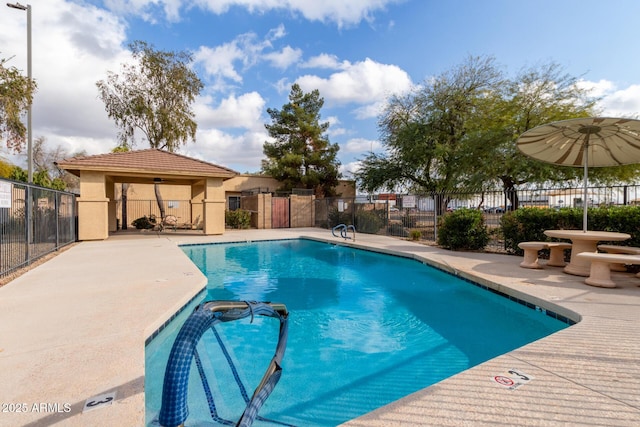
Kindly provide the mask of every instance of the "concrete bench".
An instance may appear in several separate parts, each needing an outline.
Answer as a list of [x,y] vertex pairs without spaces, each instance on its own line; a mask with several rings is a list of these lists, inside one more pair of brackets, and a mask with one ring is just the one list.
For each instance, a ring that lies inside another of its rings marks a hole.
[[603,244],[596,247],[603,252],[619,254],[627,254],[640,255],[640,248],[638,247],[627,246],[617,245],[609,245]]
[[547,242],[519,242],[518,247],[524,251],[524,258],[519,267],[535,269],[539,269],[543,268],[538,262],[538,253],[539,251],[547,248]]
[[565,242],[547,242],[547,246],[550,250],[550,255],[549,260],[547,263],[548,266],[564,267],[567,264],[564,260],[564,251],[572,248],[572,244]]
[[611,264],[640,264],[640,255],[626,254],[603,253],[583,252],[576,255],[582,259],[588,260],[591,264],[589,277],[585,279],[585,283],[592,286],[605,287],[611,288],[616,286],[612,280],[610,275],[611,267],[610,269]]
[[561,242],[551,242],[533,241],[531,242],[521,242],[517,245],[524,251],[524,258],[520,265],[521,267],[526,268],[539,269],[543,268],[538,261],[538,251],[545,249],[550,249],[550,258],[546,265],[562,267],[565,266],[564,255],[564,250],[571,248],[571,243]]
[[[610,245],[605,244],[601,245],[597,245],[599,250],[607,253],[618,254],[625,254],[640,255],[640,248],[638,247],[627,246],[617,245]],[[616,271],[626,271],[626,268],[624,264],[612,264],[610,268]],[[640,277],[640,273],[638,273],[638,277]]]

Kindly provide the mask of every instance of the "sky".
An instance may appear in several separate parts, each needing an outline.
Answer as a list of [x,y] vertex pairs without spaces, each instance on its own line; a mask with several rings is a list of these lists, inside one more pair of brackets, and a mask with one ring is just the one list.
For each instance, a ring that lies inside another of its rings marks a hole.
[[[292,84],[298,83],[306,93],[318,89],[325,103],[321,111],[321,122],[329,122],[328,139],[340,146],[338,157],[343,178],[351,178],[361,159],[370,152],[382,152],[376,120],[387,98],[459,66],[470,56],[491,56],[506,74],[513,77],[522,69],[554,62],[602,99],[598,106],[603,116],[634,116],[640,113],[640,27],[640,2],[636,0],[386,0],[118,0],[91,1],[69,0],[22,0],[32,8],[32,72],[38,86],[32,109],[33,138],[44,137],[49,147],[60,147],[71,155],[80,152],[98,154],[110,152],[117,144],[118,129],[106,114],[103,102],[98,98],[97,81],[106,79],[108,72],[120,73],[122,64],[132,61],[128,45],[139,39],[160,50],[190,52],[194,59],[192,66],[205,86],[193,106],[198,126],[196,138],[177,152],[241,172],[259,172],[263,144],[270,139],[264,125],[270,123],[267,108],[281,109],[287,103]],[[0,10],[0,57],[27,74],[27,13],[1,5]],[[26,156],[11,154],[3,146],[0,156],[26,168]],[[147,143],[139,140],[135,149],[149,148]]]

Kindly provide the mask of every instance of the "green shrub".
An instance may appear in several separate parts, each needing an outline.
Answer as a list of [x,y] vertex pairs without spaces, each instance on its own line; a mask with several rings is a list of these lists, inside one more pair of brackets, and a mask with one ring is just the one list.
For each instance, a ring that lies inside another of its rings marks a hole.
[[417,225],[417,216],[414,214],[412,214],[410,209],[405,209],[403,217],[402,222],[404,226],[411,229],[416,227]]
[[[522,250],[517,247],[518,243],[525,241],[549,241],[550,239],[544,234],[544,230],[553,229],[574,229],[581,230],[583,226],[583,208],[542,209],[536,208],[521,208],[505,214],[501,220],[501,227],[505,243],[505,248],[509,253],[522,254]],[[633,236],[629,240],[616,243],[632,246],[640,246],[640,206],[612,206],[614,207],[588,208],[588,230],[595,230],[627,233]]]
[[408,232],[406,228],[400,223],[394,223],[389,223],[387,227],[387,234],[391,236],[408,237]]
[[361,232],[370,234],[374,234],[378,233],[383,226],[385,222],[378,212],[374,211],[358,210],[355,216],[355,227],[357,232]]
[[411,240],[416,241],[420,240],[422,236],[422,232],[419,230],[418,230],[415,229],[410,231],[409,235],[411,239]]
[[251,220],[251,212],[241,209],[237,209],[233,211],[225,211],[225,219],[226,225],[232,228],[237,229],[246,229],[250,228]]
[[438,244],[443,247],[453,250],[465,249],[470,250],[483,250],[489,241],[489,234],[487,228],[484,223],[484,219],[481,211],[472,209],[461,209],[446,214],[440,218],[438,234]]
[[567,222],[559,219],[561,216],[566,216],[565,209],[559,211],[547,209],[531,208],[519,208],[519,209],[505,213],[501,219],[501,226],[505,242],[505,249],[510,253],[522,254],[522,250],[517,246],[519,242],[528,241],[544,241],[549,239],[543,234],[544,230],[557,228],[558,222]]
[[353,225],[352,216],[350,212],[339,212],[338,209],[332,209],[328,214],[329,228],[332,228],[340,224]]
[[156,225],[155,215],[154,217],[152,214],[151,218],[146,216],[144,216],[135,220],[130,223],[137,229],[153,229]]

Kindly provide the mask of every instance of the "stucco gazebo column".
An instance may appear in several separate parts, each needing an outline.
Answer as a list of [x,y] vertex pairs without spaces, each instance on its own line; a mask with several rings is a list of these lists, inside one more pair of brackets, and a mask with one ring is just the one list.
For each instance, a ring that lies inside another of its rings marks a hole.
[[108,205],[108,232],[114,232],[118,230],[117,223],[117,205],[118,203],[115,192],[115,183],[111,177],[107,176],[106,181],[105,190],[107,199],[109,200]]
[[205,198],[203,201],[203,220],[204,222],[203,231],[205,235],[223,234],[225,229],[225,208],[226,204],[224,187],[222,178],[207,178],[205,185]]
[[77,200],[78,206],[78,240],[103,240],[108,238],[108,204],[109,200],[106,196],[106,177],[104,172],[88,171],[81,171],[80,176],[80,196]]

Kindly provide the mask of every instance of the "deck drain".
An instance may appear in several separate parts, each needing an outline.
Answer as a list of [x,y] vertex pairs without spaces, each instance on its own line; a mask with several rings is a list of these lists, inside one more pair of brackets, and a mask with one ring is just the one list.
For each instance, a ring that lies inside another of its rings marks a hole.
[[105,407],[111,405],[115,399],[116,395],[115,391],[103,394],[92,397],[86,400],[82,413],[87,412],[96,409]]

